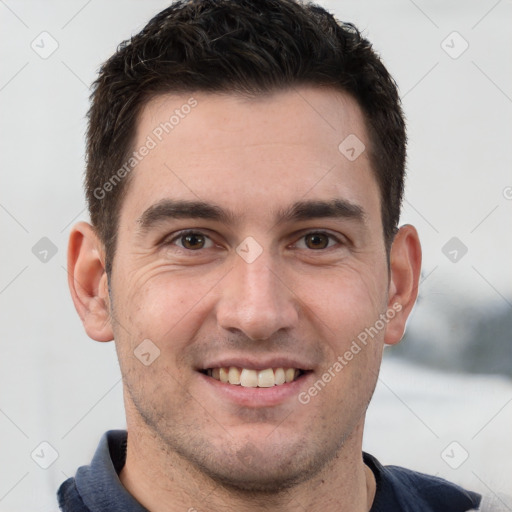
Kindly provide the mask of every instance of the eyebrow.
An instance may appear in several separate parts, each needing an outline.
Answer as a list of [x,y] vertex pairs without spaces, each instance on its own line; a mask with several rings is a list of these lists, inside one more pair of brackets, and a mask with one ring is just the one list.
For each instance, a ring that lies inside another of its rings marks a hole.
[[170,219],[195,218],[200,219],[213,220],[227,223],[233,219],[233,216],[218,206],[201,201],[177,200],[164,199],[146,209],[143,213],[137,220],[141,232],[146,232],[159,223]]
[[[156,225],[171,219],[200,219],[211,220],[226,223],[235,223],[239,217],[232,212],[226,210],[217,205],[201,201],[179,200],[164,199],[146,209],[137,220],[141,234],[150,230]],[[363,223],[367,218],[364,210],[361,206],[346,200],[335,199],[329,200],[298,201],[289,207],[278,211],[276,217],[276,225],[288,222],[309,220],[319,218],[335,218],[353,220]]]
[[349,201],[340,199],[335,199],[326,201],[322,200],[302,201],[294,203],[291,207],[279,212],[277,216],[277,224],[293,221],[301,221],[319,218],[335,218],[353,220],[363,223],[366,219],[366,213],[362,207]]

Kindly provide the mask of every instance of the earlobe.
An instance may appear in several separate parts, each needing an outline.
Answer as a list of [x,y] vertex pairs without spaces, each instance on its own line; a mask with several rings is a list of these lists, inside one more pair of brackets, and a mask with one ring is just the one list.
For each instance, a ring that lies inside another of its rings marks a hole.
[[388,323],[384,340],[386,344],[396,344],[401,340],[405,331],[406,322],[416,300],[418,293],[419,280],[421,269],[421,246],[416,229],[410,225],[405,225],[398,231],[392,244],[390,258],[390,277],[388,309],[397,312]]
[[110,312],[107,275],[105,271],[104,258],[102,245],[91,225],[85,222],[79,222],[71,231],[68,248],[68,283],[74,304],[89,337],[97,341],[113,341],[113,332],[110,319]]

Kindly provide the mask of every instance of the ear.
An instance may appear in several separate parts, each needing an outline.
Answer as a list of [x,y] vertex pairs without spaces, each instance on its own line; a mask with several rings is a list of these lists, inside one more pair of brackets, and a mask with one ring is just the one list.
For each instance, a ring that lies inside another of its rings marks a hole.
[[388,310],[396,312],[395,316],[388,322],[384,340],[386,344],[396,344],[401,340],[405,331],[406,322],[417,298],[421,266],[421,247],[417,231],[412,225],[406,225],[401,227],[395,237],[391,248],[390,259],[390,276]]
[[68,248],[68,283],[74,304],[89,337],[97,341],[113,341],[113,332],[110,319],[110,310],[107,275],[105,270],[103,246],[91,225],[85,222],[80,222],[71,231]]

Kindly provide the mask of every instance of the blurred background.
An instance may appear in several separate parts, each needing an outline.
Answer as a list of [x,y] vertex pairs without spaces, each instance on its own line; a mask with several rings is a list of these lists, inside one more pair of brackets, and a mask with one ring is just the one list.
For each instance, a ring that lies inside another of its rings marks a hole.
[[[512,435],[512,171],[512,2],[491,0],[448,2],[419,0],[320,1],[341,20],[352,22],[371,40],[398,84],[408,122],[409,144],[408,177],[402,222],[416,225],[425,251],[420,295],[402,344],[386,350],[378,387],[368,413],[364,448],[386,464],[400,465],[443,477],[484,494],[492,510],[512,510]],[[90,461],[103,431],[125,427],[121,379],[113,343],[95,343],[86,336],[70,299],[66,279],[66,246],[70,225],[88,219],[82,190],[85,120],[90,86],[100,65],[124,41],[169,3],[161,0],[101,2],[97,0],[46,1],[0,0],[0,156],[1,160],[0,217],[2,236],[0,291],[1,324],[0,391],[0,511],[58,511],[55,494],[60,483]]]

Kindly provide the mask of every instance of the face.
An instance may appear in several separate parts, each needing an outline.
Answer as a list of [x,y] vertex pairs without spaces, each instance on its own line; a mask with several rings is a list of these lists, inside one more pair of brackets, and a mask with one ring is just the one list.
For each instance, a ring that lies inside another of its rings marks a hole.
[[[244,489],[271,489],[288,486],[315,475],[339,453],[343,445],[361,436],[364,414],[376,382],[385,333],[389,326],[390,286],[381,219],[379,190],[367,154],[370,143],[357,102],[339,92],[314,88],[300,88],[254,99],[206,94],[158,96],[148,104],[140,116],[134,148],[155,144],[135,168],[120,213],[117,248],[111,276],[111,304],[115,339],[123,377],[129,428],[139,429],[156,439],[162,452],[181,459],[221,483]],[[368,148],[354,161],[337,148],[352,133]],[[166,133],[161,127],[179,109],[179,121]],[[372,327],[372,334],[363,345],[361,334]]]

